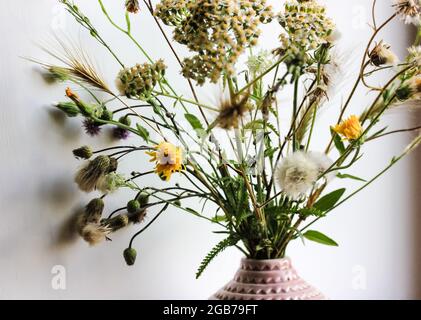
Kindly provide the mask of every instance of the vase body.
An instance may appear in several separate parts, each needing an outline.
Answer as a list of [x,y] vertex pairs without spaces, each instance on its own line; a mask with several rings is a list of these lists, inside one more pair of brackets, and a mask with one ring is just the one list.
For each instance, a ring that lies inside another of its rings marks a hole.
[[236,273],[233,279],[210,298],[212,300],[324,300],[325,298],[321,292],[306,282],[299,276],[293,267],[289,258],[266,260],[256,260],[243,258],[239,269]]

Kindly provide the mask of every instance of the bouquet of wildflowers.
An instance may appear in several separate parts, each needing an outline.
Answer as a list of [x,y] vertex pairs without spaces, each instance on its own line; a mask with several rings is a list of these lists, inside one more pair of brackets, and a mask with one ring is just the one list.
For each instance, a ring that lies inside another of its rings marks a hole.
[[[103,54],[110,54],[121,70],[116,76],[116,84],[113,88],[103,80],[85,52],[60,40],[61,54],[49,51],[61,64],[43,64],[51,77],[68,83],[67,100],[55,105],[70,117],[80,117],[87,134],[94,136],[100,134],[103,127],[112,126],[114,137],[124,141],[130,134],[133,145],[120,144],[101,150],[94,150],[88,145],[73,150],[74,157],[84,161],[74,180],[82,191],[96,194],[77,221],[77,229],[81,237],[92,245],[111,239],[114,232],[133,224],[141,224],[123,254],[128,265],[135,264],[136,254],[134,240],[167,210],[177,208],[213,224],[224,237],[206,256],[198,270],[198,277],[214,257],[227,247],[235,246],[251,259],[274,259],[284,257],[290,241],[300,238],[336,246],[336,241],[309,227],[379,178],[421,142],[420,127],[389,131],[382,123],[382,117],[390,110],[421,103],[421,50],[420,35],[401,61],[393,52],[393,45],[386,44],[378,35],[392,20],[400,19],[405,23],[419,25],[421,21],[421,0],[398,0],[393,2],[394,14],[383,22],[376,21],[376,0],[373,5],[372,35],[361,58],[361,62],[351,93],[342,93],[346,99],[331,111],[331,127],[318,127],[317,119],[327,101],[334,97],[333,85],[342,72],[334,52],[339,33],[323,6],[316,0],[284,0],[281,12],[276,12],[263,0],[163,0],[155,4],[148,0],[122,0],[122,13],[125,17],[125,25],[117,25],[102,0],[98,0],[99,9],[116,29],[139,49],[141,62],[133,66],[126,65],[101,33],[75,3],[68,0],[59,0],[70,14],[104,49]],[[150,13],[156,23],[156,31],[163,39],[162,46],[173,53],[179,64],[180,78],[191,93],[190,97],[180,96],[167,78],[165,61],[149,55],[131,32],[131,20]],[[383,168],[377,168],[373,178],[366,180],[350,174],[353,164],[364,160],[362,150],[372,142],[400,132],[416,132],[415,139]],[[279,41],[265,51],[256,51],[262,24],[270,24],[279,34]],[[202,102],[196,90],[206,84],[217,84],[224,88],[218,104],[212,105]],[[150,163],[140,164],[129,172],[119,172],[119,160],[138,155],[149,157]],[[358,87],[366,87],[371,93],[359,114],[349,114]],[[106,207],[106,199],[124,189],[132,193],[131,200],[118,209]],[[362,184],[357,190],[349,191],[344,188],[327,191],[332,179],[353,179]],[[329,141],[314,143],[315,128],[329,132]],[[145,185],[145,175],[164,180],[161,189]],[[291,101],[280,105],[278,95],[287,90],[294,92]],[[384,72],[385,83],[374,86],[369,78]],[[175,43],[188,48],[190,53],[186,58],[179,55]],[[185,199],[197,198],[198,208],[184,206]],[[76,91],[78,86],[90,97],[84,100]],[[243,56],[246,60],[245,65],[238,62]],[[289,115],[286,123],[283,114],[287,111]],[[173,37],[166,33],[171,28]],[[180,176],[175,184],[174,175]]]

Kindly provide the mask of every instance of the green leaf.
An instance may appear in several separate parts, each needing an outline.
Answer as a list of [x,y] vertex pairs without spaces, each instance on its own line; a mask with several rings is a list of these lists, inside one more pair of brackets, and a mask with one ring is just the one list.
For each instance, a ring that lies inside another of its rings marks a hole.
[[201,217],[199,216],[201,216],[200,213],[199,213],[195,210],[191,208],[187,207],[184,209],[186,210],[194,215]]
[[325,216],[325,213],[322,211],[316,208],[312,207],[313,208],[304,208],[300,210],[300,214],[303,216],[307,217],[310,216],[321,217]]
[[342,188],[334,191],[326,195],[319,200],[314,204],[314,207],[319,210],[324,212],[329,210],[330,209],[337,203],[344,193],[346,189]]
[[193,129],[198,130],[200,130],[204,131],[204,129],[200,121],[195,115],[187,113],[185,116],[186,120],[189,122]]
[[225,239],[219,242],[206,256],[201,263],[196,274],[196,279],[198,279],[213,259],[220,253],[228,247],[236,245],[239,240],[239,239],[235,237],[230,235]]
[[257,119],[259,120],[254,120],[244,125],[243,129],[246,130],[259,130],[263,129],[264,124],[262,119]]
[[359,178],[359,177],[348,174],[344,174],[338,173],[337,176],[338,178],[343,179],[351,179],[364,182],[366,182],[368,181],[362,178]]
[[334,144],[339,153],[342,154],[344,153],[346,149],[342,140],[339,134],[337,134],[331,127],[331,133],[333,138]]
[[136,126],[140,136],[146,141],[144,142],[149,142],[149,137],[150,135],[148,131],[144,127],[139,124],[136,124]]
[[225,222],[227,220],[225,215],[217,215],[215,216],[211,219],[212,221],[217,223],[220,222]]
[[311,241],[326,245],[333,246],[338,246],[338,244],[333,240],[327,236],[320,232],[313,230],[307,230],[303,235],[303,237]]

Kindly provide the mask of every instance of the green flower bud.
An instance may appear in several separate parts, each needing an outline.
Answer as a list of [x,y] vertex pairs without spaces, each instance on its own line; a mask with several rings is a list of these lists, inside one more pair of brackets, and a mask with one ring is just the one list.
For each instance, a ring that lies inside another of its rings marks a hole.
[[101,117],[102,120],[109,121],[113,119],[113,112],[107,109],[104,109],[102,114]]
[[140,203],[141,208],[144,208],[149,202],[149,194],[143,192],[141,193],[136,196],[136,200]]
[[136,213],[141,207],[139,201],[135,200],[130,200],[127,204],[127,211],[130,213]]
[[396,90],[396,96],[400,101],[404,101],[409,99],[413,94],[413,91],[410,86],[406,85],[404,85],[402,86]]
[[57,104],[56,107],[63,112],[69,117],[74,117],[78,115],[79,113],[79,109],[75,103],[73,102],[61,102]]
[[79,148],[73,150],[73,155],[77,158],[81,159],[85,159],[87,160],[91,158],[93,154],[91,147],[87,146],[83,146]]
[[131,120],[128,116],[124,116],[120,118],[119,121],[122,125],[123,124],[127,126],[130,126],[131,124]]
[[134,265],[135,261],[136,261],[137,253],[135,249],[131,248],[128,248],[124,250],[123,254],[125,261],[126,262],[128,266],[130,266]]
[[94,108],[91,106],[80,100],[76,103],[80,111],[80,113],[86,117],[90,117],[92,116],[94,112]]

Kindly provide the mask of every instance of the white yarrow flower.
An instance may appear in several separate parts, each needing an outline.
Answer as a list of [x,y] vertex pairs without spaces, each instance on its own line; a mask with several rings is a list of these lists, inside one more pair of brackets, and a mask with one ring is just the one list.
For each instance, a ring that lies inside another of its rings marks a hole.
[[277,169],[276,174],[277,181],[285,194],[294,199],[296,199],[302,196],[312,188],[317,181],[319,177],[332,163],[328,157],[321,153],[298,151],[284,158]]

